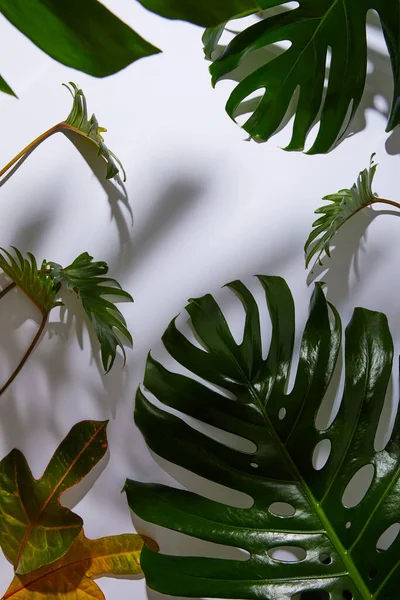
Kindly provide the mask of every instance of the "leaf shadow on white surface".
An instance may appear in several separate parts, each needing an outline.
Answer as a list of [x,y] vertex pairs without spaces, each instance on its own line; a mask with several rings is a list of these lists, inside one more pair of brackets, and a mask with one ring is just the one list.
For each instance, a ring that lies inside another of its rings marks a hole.
[[[343,135],[339,136],[331,151],[337,147],[346,139],[364,130],[367,126],[367,115],[369,111],[374,111],[380,114],[387,121],[393,96],[393,78],[390,59],[386,50],[380,52],[369,44],[368,49],[368,68],[363,95],[359,106],[351,122]],[[246,55],[239,67],[230,73],[222,77],[220,81],[227,80],[239,83],[246,77],[256,70],[274,59],[284,52],[283,48],[275,43],[253,51]],[[244,123],[250,115],[254,112],[263,96],[264,90],[260,90],[249,98],[242,101],[235,111],[235,117],[240,124]],[[282,131],[295,115],[298,99],[298,91],[297,89],[290,102],[284,118],[273,135],[275,135]],[[386,143],[386,149],[389,154],[400,154],[400,135],[398,126],[391,134]],[[370,10],[367,15],[367,26],[382,38],[382,47],[384,47],[383,35],[379,18],[375,12]],[[226,46],[218,45],[213,56],[217,57],[225,51]],[[318,125],[321,113],[321,109],[314,122],[314,126]],[[329,68],[326,68],[326,81],[329,76]],[[258,143],[267,143],[260,140],[254,140]],[[325,94],[327,88],[325,82]]]
[[[127,191],[125,186],[119,176],[113,180],[105,178],[106,172],[106,165],[103,159],[99,157],[96,148],[92,142],[80,135],[73,132],[65,131],[64,134],[73,144],[79,152],[90,168],[107,195],[111,213],[110,221],[115,221],[118,232],[120,245],[119,260],[127,260],[132,254],[131,250],[132,242],[131,230],[133,226],[133,213],[130,205]],[[127,214],[124,214],[124,209]]]

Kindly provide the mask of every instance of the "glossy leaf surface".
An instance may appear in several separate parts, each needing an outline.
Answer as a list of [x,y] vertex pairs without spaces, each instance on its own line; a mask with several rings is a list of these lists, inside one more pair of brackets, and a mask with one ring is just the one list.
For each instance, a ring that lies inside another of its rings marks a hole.
[[43,261],[40,270],[37,265],[35,257],[29,252],[25,258],[17,248],[13,248],[15,257],[5,249],[1,249],[0,258],[0,267],[15,283],[31,299],[45,317],[49,313],[52,308],[62,303],[56,301],[58,287],[53,280],[49,278],[47,271],[46,261]]
[[0,0],[0,12],[18,29],[40,48],[58,62],[97,77],[104,77],[117,72],[136,60],[159,52],[159,50],[146,41],[119,19],[102,4],[96,0],[69,0],[63,3],[56,0],[12,0]]
[[17,449],[12,450],[0,463],[0,545],[7,558],[13,563],[15,571],[20,574],[26,574],[58,559],[66,553],[82,528],[82,518],[60,504],[60,495],[81,481],[103,457],[107,449],[106,426],[108,422],[84,421],[74,426],[53,455],[43,475],[39,480],[35,480],[23,454]]
[[98,153],[105,161],[107,165],[106,178],[108,179],[116,176],[121,168],[124,181],[126,180],[126,175],[121,162],[112,151],[108,149],[101,134],[107,130],[99,125],[94,113],[89,120],[86,99],[82,90],[74,83],[70,81],[70,86],[64,84],[70,92],[73,98],[73,106],[70,113],[65,121],[62,125],[68,126],[68,129],[72,129],[77,133],[82,135],[95,143],[98,149]]
[[[188,340],[172,321],[162,339],[171,356],[200,380],[168,371],[150,355],[147,363],[144,385],[164,406],[174,409],[175,415],[154,406],[139,389],[136,400],[135,419],[153,453],[206,479],[250,496],[250,509],[224,504],[185,490],[127,480],[126,491],[131,509],[145,520],[199,539],[246,550],[250,558],[242,560],[206,557],[171,556],[143,549],[141,563],[149,586],[162,593],[185,597],[231,598],[272,600],[317,599],[319,594],[331,600],[396,600],[400,583],[400,535],[385,552],[377,550],[378,539],[390,525],[399,521],[400,423],[397,418],[391,439],[384,450],[375,450],[375,437],[392,368],[393,344],[385,315],[357,307],[345,334],[345,388],[337,416],[323,431],[317,428],[316,421],[336,363],[341,343],[341,322],[336,310],[327,302],[319,284],[315,288],[301,346],[293,390],[287,391],[295,332],[293,300],[285,281],[277,277],[258,277],[266,294],[272,326],[272,336],[267,359],[263,358],[258,306],[249,290],[239,280],[228,285],[241,298],[246,315],[243,339],[237,344],[220,309],[211,294],[189,302],[187,309],[197,340],[201,340],[202,349]],[[343,505],[344,494],[351,479],[365,465],[373,465],[372,483],[358,506]],[[206,434],[208,425],[253,442],[256,450],[243,452],[231,439],[225,443]],[[315,448],[325,439],[332,447],[324,467],[318,470],[312,465]],[[301,550],[302,558],[290,562],[273,554],[282,547]],[[281,515],[275,509],[278,502],[293,509]]]
[[108,272],[108,265],[102,261],[96,261],[87,253],[83,253],[75,259],[71,265],[64,269],[56,263],[47,263],[51,270],[50,275],[56,285],[64,283],[70,292],[75,292],[80,300],[90,321],[93,326],[101,348],[102,363],[106,373],[112,368],[116,355],[117,347],[121,349],[125,360],[125,350],[121,336],[125,338],[128,342],[132,344],[132,337],[127,328],[125,319],[115,304],[107,298],[112,296],[120,300],[132,302],[133,300],[130,294],[122,289],[118,282],[105,276]]
[[97,600],[105,600],[105,596],[93,580],[102,576],[129,576],[141,573],[140,562],[140,554],[143,542],[139,535],[127,534],[118,535],[93,540],[87,539],[82,531],[67,553],[58,561],[26,575],[16,575],[2,600],[12,599],[17,600],[84,600],[92,599]]
[[317,262],[321,264],[321,258],[325,254],[330,258],[330,248],[333,238],[341,226],[359,211],[375,202],[380,200],[373,194],[372,185],[377,166],[373,161],[374,156],[372,156],[369,169],[364,169],[359,175],[356,183],[349,189],[343,189],[334,194],[328,195],[322,198],[331,203],[318,208],[314,214],[322,215],[312,225],[313,229],[306,242],[304,249],[306,257],[306,266],[307,268],[311,261],[316,256],[314,267]]
[[[294,94],[299,89],[299,95],[291,140],[286,150],[303,150],[309,133],[316,120],[320,120],[319,132],[308,153],[327,153],[343,134],[343,126],[349,124],[360,104],[365,85],[367,65],[366,18],[368,10],[375,10],[379,15],[391,61],[394,81],[394,92],[387,130],[392,130],[400,121],[400,53],[400,3],[396,0],[298,0],[298,7],[266,18],[244,30],[233,39],[221,56],[217,58],[210,68],[213,84],[237,68],[248,54],[255,50],[281,42],[290,42],[290,47],[282,53],[248,75],[236,86],[226,105],[227,112],[233,119],[240,103],[257,90],[262,91],[262,98],[253,113],[244,125],[244,129],[256,140],[267,140],[276,132],[284,118]],[[329,48],[331,55],[326,96],[323,91]],[[286,4],[281,0],[265,0],[263,9]]]
[[138,0],[144,7],[162,16],[172,19],[177,19],[189,22],[206,27],[215,27],[228,20],[237,17],[242,17],[260,10],[265,0],[204,0],[200,2],[197,0]]

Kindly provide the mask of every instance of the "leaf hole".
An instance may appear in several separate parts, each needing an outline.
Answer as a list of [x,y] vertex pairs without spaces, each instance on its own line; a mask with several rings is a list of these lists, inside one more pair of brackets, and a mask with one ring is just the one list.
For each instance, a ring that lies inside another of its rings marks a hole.
[[270,505],[268,510],[273,514],[276,516],[283,517],[289,517],[294,516],[295,512],[296,512],[294,507],[290,504],[285,502],[275,502]]
[[348,521],[345,526],[347,528],[345,529],[350,529],[352,524],[350,521]]
[[319,558],[320,562],[325,565],[330,565],[332,562],[332,558],[330,555],[323,553],[319,556]]
[[313,468],[318,471],[324,468],[329,458],[331,452],[332,446],[330,439],[323,439],[317,444],[314,450],[312,460]]
[[347,485],[343,494],[342,501],[343,505],[348,508],[352,508],[360,504],[367,493],[372,483],[375,472],[375,468],[371,463],[360,468],[353,476]]
[[394,523],[389,527],[385,530],[379,538],[376,546],[378,552],[384,552],[388,550],[392,545],[395,541],[400,531],[400,523]]
[[371,567],[368,576],[370,580],[371,580],[375,579],[378,573],[378,571],[376,567]]
[[278,416],[279,420],[283,420],[286,417],[287,411],[283,406],[279,411]]
[[250,466],[256,469],[260,466],[256,463],[252,462],[251,461]]
[[342,595],[344,599],[345,600],[353,600],[353,596],[352,592],[348,590],[344,590]]
[[306,558],[307,552],[302,548],[294,546],[278,546],[280,547],[275,547],[268,550],[269,557],[276,561],[281,562],[285,562],[289,563],[302,561]]

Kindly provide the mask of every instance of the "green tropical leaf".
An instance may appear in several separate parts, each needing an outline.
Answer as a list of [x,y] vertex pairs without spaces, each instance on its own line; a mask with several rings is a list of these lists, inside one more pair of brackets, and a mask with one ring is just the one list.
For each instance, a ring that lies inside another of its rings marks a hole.
[[126,174],[121,162],[113,152],[109,150],[105,144],[101,133],[106,132],[107,129],[100,127],[94,113],[89,120],[88,116],[86,99],[82,90],[74,83],[70,81],[70,86],[63,84],[70,92],[73,98],[73,106],[70,113],[65,121],[61,124],[61,128],[66,127],[73,130],[94,142],[98,149],[98,154],[103,157],[107,164],[106,179],[115,177],[119,172],[119,168],[122,170],[124,182],[126,179]]
[[49,276],[47,270],[47,262],[43,261],[39,270],[35,258],[31,253],[27,253],[26,259],[17,248],[13,247],[14,256],[6,250],[1,247],[0,260],[0,267],[13,281],[31,300],[37,307],[45,318],[53,307],[61,305],[61,302],[56,301],[59,287]]
[[14,92],[4,79],[4,78],[0,76],[0,91],[5,93],[16,97],[16,95]]
[[[393,344],[385,315],[357,307],[345,334],[345,387],[340,407],[332,423],[321,431],[316,423],[341,347],[341,323],[337,311],[327,302],[319,284],[315,287],[309,316],[302,339],[294,389],[287,391],[295,334],[294,307],[290,291],[282,278],[259,276],[266,295],[272,326],[272,337],[267,358],[263,358],[258,307],[251,293],[239,280],[228,285],[242,300],[246,316],[242,342],[237,344],[220,309],[211,294],[189,302],[187,309],[197,339],[202,341],[203,350],[189,341],[171,322],[163,337],[164,345],[174,359],[200,380],[170,372],[150,356],[147,362],[144,385],[161,403],[155,407],[139,389],[136,400],[135,420],[151,449],[159,456],[202,477],[252,497],[251,508],[240,508],[167,486],[127,481],[125,488],[131,509],[144,520],[200,539],[245,550],[250,554],[248,560],[171,556],[144,549],[140,560],[149,586],[159,592],[178,596],[274,600],[315,599],[348,600],[396,600],[400,583],[400,535],[385,552],[379,537],[392,525],[399,522],[400,421],[398,416],[390,441],[383,450],[376,450],[375,437],[392,368]],[[348,485],[366,464],[372,468],[373,476],[362,500],[347,500]],[[218,441],[201,432],[209,425],[254,443],[254,452],[240,451],[232,441]],[[322,442],[330,447],[325,465],[315,464],[314,459]],[[278,554],[284,547],[302,554],[294,563]],[[174,415],[158,406],[174,409]]]
[[321,260],[325,253],[330,258],[330,247],[333,239],[339,228],[353,216],[361,210],[373,204],[380,203],[387,204],[400,209],[400,205],[396,202],[379,197],[373,193],[372,186],[377,167],[377,164],[373,162],[375,154],[373,154],[370,161],[370,165],[368,169],[364,169],[359,175],[355,184],[349,189],[343,189],[334,194],[328,195],[322,198],[332,203],[316,209],[315,214],[323,215],[312,224],[313,229],[310,234],[305,244],[304,248],[307,268],[311,261],[315,256],[316,258],[313,269],[317,263],[322,264]]
[[216,27],[206,29],[202,37],[204,48],[205,57],[210,60],[212,60],[212,56],[217,47],[219,41],[225,29],[226,23],[222,23],[222,24]]
[[138,0],[144,7],[164,17],[171,19],[177,19],[190,22],[205,27],[215,27],[233,18],[237,18],[245,16],[261,10],[265,0],[203,0],[201,3],[196,0]]
[[88,474],[104,455],[108,447],[106,433],[107,422],[84,421],[74,426],[59,446],[50,461],[43,475],[39,480],[35,480],[23,454],[17,449],[12,450],[0,463],[0,545],[8,560],[13,563],[16,573],[25,574],[50,563],[58,559],[65,554],[82,529],[82,518],[60,504],[60,495],[75,485]]
[[59,264],[51,262],[47,263],[50,268],[50,275],[56,286],[64,283],[69,291],[77,294],[89,319],[93,326],[101,348],[102,363],[106,373],[112,368],[116,355],[116,348],[120,346],[125,360],[125,350],[121,336],[127,339],[132,344],[132,337],[127,328],[125,319],[114,303],[104,297],[114,296],[120,300],[133,302],[130,294],[122,289],[118,282],[105,276],[108,272],[108,265],[104,262],[93,262],[93,258],[86,252],[76,258],[70,266],[64,269]]
[[0,11],[14,26],[51,57],[65,65],[97,77],[104,77],[119,71],[138,59],[158,53],[158,49],[146,41],[119,19],[100,2],[96,0],[70,0],[66,3],[55,0],[30,0],[27,4],[26,0],[0,0]]
[[[318,134],[308,154],[328,152],[342,136],[344,123],[349,124],[358,109],[365,86],[367,67],[366,13],[374,9],[379,15],[392,66],[394,85],[393,100],[386,131],[392,130],[400,121],[400,27],[400,3],[394,0],[298,0],[298,7],[264,19],[239,33],[210,67],[213,85],[238,67],[247,55],[255,50],[284,41],[291,42],[288,49],[244,78],[232,92],[226,106],[227,112],[233,120],[240,103],[257,90],[262,90],[263,94],[259,104],[243,127],[256,140],[268,140],[278,129],[286,114],[294,93],[299,89],[299,95],[291,140],[286,150],[303,150],[309,133],[316,121],[321,121]],[[329,48],[331,56],[326,96],[324,92],[324,81]],[[264,0],[263,9],[285,4],[284,0]]]

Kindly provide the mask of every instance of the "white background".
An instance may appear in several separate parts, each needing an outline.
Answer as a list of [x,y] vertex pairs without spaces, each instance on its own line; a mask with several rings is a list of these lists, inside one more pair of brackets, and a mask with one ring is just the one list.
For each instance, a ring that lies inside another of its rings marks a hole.
[[[83,250],[110,264],[110,273],[135,297],[134,305],[121,305],[135,342],[124,370],[119,359],[110,375],[103,377],[84,323],[66,315],[62,325],[55,310],[42,341],[17,380],[0,400],[0,457],[16,446],[26,454],[35,476],[40,477],[54,450],[75,423],[84,419],[109,419],[110,455],[66,501],[83,517],[88,537],[134,531],[124,495],[119,494],[126,477],[147,481],[175,483],[149,453],[133,421],[133,397],[143,375],[146,355],[151,348],[157,358],[165,356],[159,340],[170,319],[183,310],[187,299],[208,292],[216,293],[237,335],[243,318],[236,302],[219,286],[240,277],[262,296],[250,275],[258,273],[281,275],[287,279],[296,301],[298,331],[304,327],[311,290],[307,285],[302,248],[322,196],[352,184],[360,170],[368,165],[371,153],[376,151],[379,165],[374,189],[383,197],[398,200],[400,134],[386,134],[385,98],[390,98],[391,88],[388,59],[381,55],[379,34],[371,34],[371,43],[379,51],[373,53],[363,106],[356,121],[360,131],[327,156],[312,156],[280,150],[290,140],[290,124],[266,145],[246,141],[246,134],[225,115],[224,104],[234,83],[225,80],[212,90],[200,39],[201,30],[190,25],[159,19],[132,0],[109,0],[106,4],[126,22],[163,50],[164,54],[139,61],[113,77],[99,81],[54,63],[1,17],[0,34],[3,46],[1,73],[19,95],[20,100],[0,95],[1,144],[0,162],[2,166],[36,136],[68,115],[72,99],[60,83],[71,80],[80,84],[101,125],[107,126],[106,142],[122,160],[128,173],[127,188],[134,223],[113,184],[103,181],[104,169],[89,146],[83,145],[86,161],[71,141],[59,133],[42,144],[1,188],[0,245],[33,252],[40,261],[44,258],[67,265]],[[345,324],[357,304],[386,312],[397,345],[400,338],[398,255],[400,251],[400,224],[396,216],[382,215],[373,219],[374,212],[358,214],[337,236],[338,245],[324,271],[329,297],[340,310]],[[0,303],[0,375],[4,381],[37,329],[38,315],[21,293],[14,292]],[[145,582],[103,579],[98,583],[111,599],[146,599]],[[5,591],[12,577],[12,567],[0,556],[0,589]],[[178,551],[173,535],[161,548]],[[395,379],[393,399],[398,393]]]

